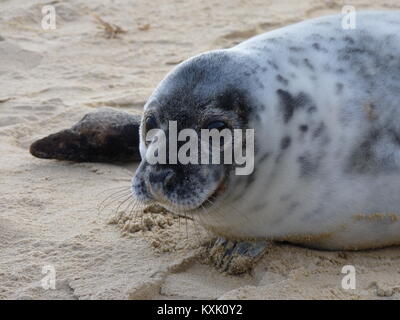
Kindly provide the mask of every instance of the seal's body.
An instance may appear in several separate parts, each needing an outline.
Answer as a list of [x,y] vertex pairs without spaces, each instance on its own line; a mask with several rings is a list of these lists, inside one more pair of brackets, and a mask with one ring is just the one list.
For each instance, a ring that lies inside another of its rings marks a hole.
[[245,42],[234,48],[251,55],[260,66],[251,78],[253,82],[255,98],[260,102],[258,116],[254,121],[258,143],[254,178],[247,185],[243,183],[247,199],[233,204],[237,212],[247,213],[234,218],[228,229],[244,236],[268,237],[293,241],[326,248],[367,248],[400,242],[400,118],[400,12],[357,13],[357,29],[344,31],[341,26],[341,16],[326,17],[295,25],[262,35]]
[[[400,223],[397,219],[400,207],[400,14],[395,12],[357,14],[357,29],[342,30],[342,16],[330,16],[297,24],[255,37],[231,49],[212,52],[195,57],[179,66],[160,84],[146,106],[146,113],[155,108],[161,118],[186,122],[185,127],[195,127],[207,110],[203,105],[207,104],[229,118],[237,120],[231,113],[242,114],[239,127],[255,128],[256,143],[255,170],[250,176],[236,176],[230,173],[225,185],[226,190],[214,200],[212,206],[196,213],[208,228],[224,236],[246,238],[266,238],[292,241],[325,248],[359,248],[379,246],[400,242]],[[191,193],[190,198],[200,198],[200,194],[211,194],[200,187],[212,180],[197,167],[187,173],[191,186],[201,180]],[[142,196],[143,190],[136,185],[136,193]],[[169,210],[175,211],[172,205],[165,203]],[[136,174],[141,177],[142,166]],[[174,199],[182,195],[183,186],[181,191]]]
[[326,249],[361,249],[400,243],[400,12],[357,12],[356,29],[343,30],[341,15],[330,16],[304,22],[273,31],[250,39],[230,49],[209,52],[192,58],[176,67],[159,85],[146,104],[141,126],[140,148],[142,159],[146,158],[149,145],[143,139],[149,129],[158,128],[168,131],[168,121],[177,121],[178,129],[189,128],[199,130],[223,122],[227,128],[255,129],[255,171],[249,176],[237,176],[233,172],[234,165],[151,165],[143,160],[134,176],[132,188],[135,196],[144,202],[155,201],[173,212],[183,211],[197,217],[202,224],[216,233],[226,237],[284,240]]

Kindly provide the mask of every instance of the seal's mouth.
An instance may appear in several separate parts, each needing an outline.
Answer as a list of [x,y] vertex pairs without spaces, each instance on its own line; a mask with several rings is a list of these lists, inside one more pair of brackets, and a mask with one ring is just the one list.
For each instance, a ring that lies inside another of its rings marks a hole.
[[208,209],[215,205],[217,200],[223,195],[227,188],[226,182],[226,178],[223,178],[216,189],[205,200],[196,207],[191,209],[188,209],[187,212],[191,214],[199,214],[207,212],[207,208]]
[[213,205],[214,205],[215,201],[225,192],[226,188],[225,178],[220,183],[219,185],[213,193],[207,198],[205,200],[197,209],[201,208],[199,207],[207,208]]
[[180,207],[179,209],[172,203],[168,201],[163,201],[163,199],[155,200],[158,205],[175,214],[179,214],[179,212],[185,212],[191,214],[200,214],[208,211],[207,209],[215,205],[216,202],[225,191],[227,189],[226,182],[226,178],[223,178],[214,191],[206,198],[202,202],[196,206],[191,208],[184,208]]

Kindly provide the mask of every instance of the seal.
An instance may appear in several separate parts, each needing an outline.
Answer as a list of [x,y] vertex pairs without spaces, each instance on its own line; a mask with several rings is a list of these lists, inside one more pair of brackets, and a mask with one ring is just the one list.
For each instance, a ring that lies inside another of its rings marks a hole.
[[[144,203],[155,202],[174,213],[184,212],[194,216],[209,230],[227,239],[250,239],[287,241],[316,248],[354,250],[400,244],[400,107],[400,12],[358,12],[356,28],[348,30],[342,29],[342,15],[328,16],[298,23],[254,37],[232,48],[207,52],[194,57],[178,65],[162,80],[145,105],[140,127],[140,151],[142,160],[132,181],[133,195]],[[203,128],[255,129],[254,171],[248,176],[233,174],[236,164],[150,164],[145,160],[150,144],[144,138],[149,129],[160,128],[168,134],[168,121],[177,121],[178,129],[189,128],[199,131]],[[230,247],[230,255],[234,248],[222,241],[224,248]]]
[[66,129],[36,141],[30,146],[30,153],[37,158],[77,161],[93,162],[112,161],[140,161],[138,132],[141,118],[141,115],[135,115],[110,108],[102,107],[95,111],[86,115],[76,124],[69,129]]

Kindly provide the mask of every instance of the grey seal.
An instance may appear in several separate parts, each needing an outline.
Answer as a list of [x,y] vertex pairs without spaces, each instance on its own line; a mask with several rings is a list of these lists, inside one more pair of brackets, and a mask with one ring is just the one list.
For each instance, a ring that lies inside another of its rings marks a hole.
[[[386,246],[400,243],[400,47],[400,11],[357,13],[357,29],[343,30],[341,14],[306,21],[268,32],[250,39],[232,48],[212,51],[193,57],[174,68],[157,87],[146,103],[139,133],[141,161],[132,182],[132,192],[142,203],[155,202],[172,212],[196,215],[204,226],[216,234],[229,239],[250,239],[287,241],[316,248],[353,250]],[[144,160],[148,147],[143,135],[151,128],[160,128],[168,132],[167,123],[172,120],[177,121],[179,129],[224,128],[253,128],[255,132],[255,171],[246,177],[232,174],[235,165],[183,165],[179,164],[151,165]]]

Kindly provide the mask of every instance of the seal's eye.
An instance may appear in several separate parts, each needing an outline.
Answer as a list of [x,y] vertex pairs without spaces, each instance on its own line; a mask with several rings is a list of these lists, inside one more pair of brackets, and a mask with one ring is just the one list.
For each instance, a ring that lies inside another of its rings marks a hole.
[[149,131],[153,129],[157,129],[158,128],[158,124],[156,119],[153,115],[149,115],[144,119],[144,123],[143,128],[144,126],[143,133],[143,139],[145,140],[145,144],[147,147],[152,139],[152,137],[150,136],[148,136]]
[[149,130],[153,129],[156,129],[158,126],[157,122],[154,116],[150,115],[152,116],[148,116],[145,120],[145,130],[146,134]]
[[207,129],[209,130],[216,129],[220,131],[226,128],[228,128],[228,126],[225,122],[221,121],[212,121],[207,125]]

